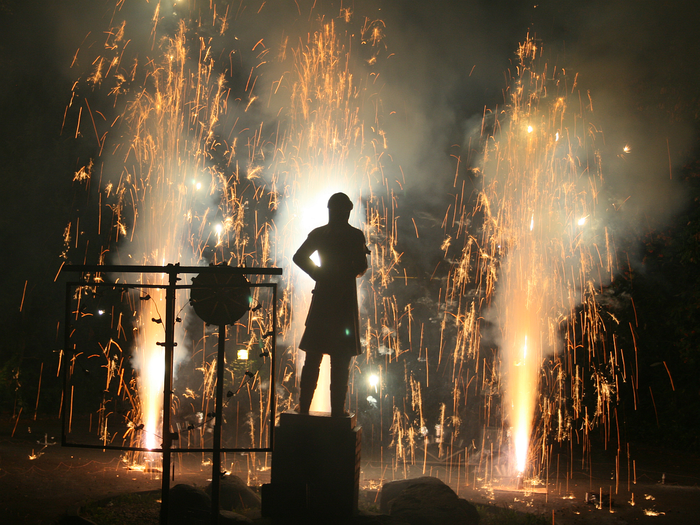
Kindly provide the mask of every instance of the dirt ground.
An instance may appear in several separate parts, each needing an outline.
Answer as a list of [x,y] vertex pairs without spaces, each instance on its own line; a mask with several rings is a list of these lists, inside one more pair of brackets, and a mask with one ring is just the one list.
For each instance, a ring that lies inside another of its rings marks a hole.
[[[467,482],[460,473],[450,475],[439,465],[427,465],[426,474],[435,475],[452,486],[462,497],[478,505],[493,505],[541,515],[560,525],[689,524],[700,523],[700,458],[671,452],[630,447],[630,476],[628,480],[626,457],[617,480],[615,456],[592,460],[593,469],[573,467],[572,476],[565,475],[563,466],[550,468],[549,478],[538,485],[520,490],[513,484],[491,483],[478,477]],[[159,489],[163,486],[159,473],[128,469],[122,452],[60,446],[60,425],[55,421],[14,420],[6,417],[0,420],[0,522],[4,524],[53,524],[61,515],[77,512],[81,505],[118,495]],[[383,482],[423,475],[422,465],[394,470],[365,460],[362,465],[361,492],[361,507],[376,512],[378,508],[377,490]],[[174,457],[174,478],[170,484],[187,483],[205,487],[212,475],[207,457],[191,455],[187,458]],[[238,454],[228,456],[226,460],[236,473],[251,484],[261,484],[269,480],[269,470],[263,462],[252,467],[250,456]],[[603,504],[598,504],[602,492]]]

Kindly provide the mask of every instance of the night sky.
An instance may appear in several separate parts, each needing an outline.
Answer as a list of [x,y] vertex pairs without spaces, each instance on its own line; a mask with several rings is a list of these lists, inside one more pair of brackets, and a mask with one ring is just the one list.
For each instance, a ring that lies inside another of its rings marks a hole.
[[[643,247],[637,240],[652,231],[667,231],[693,202],[681,173],[698,158],[700,51],[695,32],[700,25],[699,9],[696,1],[595,1],[547,0],[537,3],[506,1],[385,1],[353,3],[356,15],[382,19],[386,25],[387,66],[383,73],[385,106],[402,114],[404,121],[387,127],[394,163],[401,166],[406,178],[406,201],[423,206],[404,215],[439,215],[451,187],[453,170],[451,154],[458,150],[466,157],[468,139],[479,126],[484,107],[494,108],[503,103],[508,70],[514,68],[516,47],[530,32],[543,46],[550,65],[578,72],[579,89],[591,96],[605,140],[603,152],[611,202],[625,203],[623,212],[611,209],[611,225],[630,265],[643,272]],[[0,193],[1,262],[3,285],[0,291],[4,315],[0,348],[0,380],[9,386],[12,367],[21,362],[30,385],[41,361],[51,361],[62,344],[59,323],[63,314],[63,286],[53,283],[62,261],[64,228],[92,203],[74,189],[73,174],[94,152],[94,142],[74,138],[74,124],[61,130],[73,83],[85,74],[87,52],[80,54],[71,68],[76,51],[105,29],[114,1],[99,0],[44,1],[0,0],[0,121],[3,129],[0,151],[4,187]],[[271,40],[287,25],[304,27],[311,3],[299,1],[301,15],[292,1],[267,1],[257,18],[259,26],[233,27],[230,33],[246,43],[258,32]],[[337,13],[339,2],[319,1],[314,12]],[[146,1],[125,0],[126,8],[136,10]],[[634,154],[622,159],[616,153],[629,144]],[[4,394],[2,409],[12,409],[11,394]],[[244,2],[257,8],[262,2]]]

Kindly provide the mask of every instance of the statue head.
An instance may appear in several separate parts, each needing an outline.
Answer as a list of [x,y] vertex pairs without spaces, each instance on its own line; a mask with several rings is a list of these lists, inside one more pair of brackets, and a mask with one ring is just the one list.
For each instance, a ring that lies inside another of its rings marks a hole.
[[349,197],[344,193],[340,192],[332,195],[328,201],[329,217],[329,222],[347,222],[349,218],[350,213],[353,208],[353,204]]

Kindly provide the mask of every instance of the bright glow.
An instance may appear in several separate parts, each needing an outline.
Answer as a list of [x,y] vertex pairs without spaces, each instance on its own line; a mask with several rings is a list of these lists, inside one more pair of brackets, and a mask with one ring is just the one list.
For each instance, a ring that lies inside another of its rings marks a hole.
[[369,378],[369,385],[377,391],[378,389],[379,378],[376,374],[372,374]]
[[195,184],[195,188],[198,190],[202,188],[201,182],[196,182]]
[[215,231],[217,235],[221,235],[221,234],[223,230],[223,225],[220,223],[219,223],[215,225]]
[[577,221],[577,222],[579,226],[583,226],[586,224],[588,217],[586,216],[582,217]]
[[139,385],[139,394],[141,398],[143,415],[142,420],[144,424],[143,435],[143,444],[145,448],[154,449],[161,447],[157,437],[161,434],[162,393],[163,387],[165,358],[163,349],[153,345],[150,350],[145,368],[142,366],[141,373],[142,379]]
[[[529,424],[528,403],[520,403],[515,409],[515,416],[513,432],[513,439],[515,451],[515,465],[518,473],[523,473],[525,469],[526,465],[529,429]],[[526,334],[522,347],[521,362],[524,372],[518,371],[517,374],[516,384],[518,389],[518,396],[523,395],[529,395],[527,381],[528,383],[527,373],[528,339]]]
[[625,145],[623,149],[624,154],[625,153],[628,153],[632,150],[631,149],[629,145]]
[[514,439],[516,463],[516,469],[518,473],[522,473],[525,471],[527,458],[527,451],[529,439],[528,435],[525,433],[525,429],[518,429],[515,434]]
[[527,130],[528,133],[532,133],[534,128],[532,127],[534,126],[528,125]]
[[317,251],[316,251],[311,254],[310,258],[316,265],[316,266],[320,268],[321,266],[321,262],[320,257]]
[[98,315],[104,315],[105,311],[106,310],[100,309],[98,311]]
[[530,225],[530,231],[533,231],[534,227],[534,213],[531,218]]
[[240,360],[248,360],[249,358],[249,350],[244,348],[243,349],[239,349],[237,352],[237,359]]

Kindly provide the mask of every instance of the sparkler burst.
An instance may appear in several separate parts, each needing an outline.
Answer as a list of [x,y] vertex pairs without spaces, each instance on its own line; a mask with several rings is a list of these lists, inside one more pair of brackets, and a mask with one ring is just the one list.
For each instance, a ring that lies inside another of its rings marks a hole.
[[[394,201],[375,195],[375,188],[388,191],[380,159],[385,146],[378,120],[382,110],[371,100],[370,68],[356,75],[350,53],[352,45],[366,44],[372,57],[381,50],[381,25],[367,19],[356,22],[348,11],[340,21],[313,22],[309,31],[292,44],[286,34],[274,43],[280,54],[273,58],[264,38],[252,43],[250,49],[229,49],[229,58],[240,52],[251,65],[245,85],[233,84],[247,66],[229,60],[216,62],[222,51],[213,35],[224,36],[230,16],[220,16],[214,3],[171,16],[160,13],[160,4],[152,8],[151,50],[133,49],[129,18],[118,2],[104,46],[83,83],[76,83],[70,109],[77,110],[77,137],[86,126],[82,111],[88,112],[99,148],[100,181],[98,234],[104,234],[98,261],[149,265],[221,263],[239,266],[282,266],[285,270],[279,339],[291,348],[282,358],[284,382],[279,401],[282,410],[294,405],[294,346],[299,336],[309,287],[292,272],[291,257],[306,233],[325,219],[327,197],[335,191],[345,190],[369,219],[364,229],[374,245],[374,277],[366,281],[375,293],[391,281],[391,270],[384,268],[385,261],[396,255],[392,250],[395,239],[383,231]],[[163,352],[159,345],[163,335],[164,292],[154,288],[131,305],[135,311],[132,364],[138,372],[138,394],[132,419],[143,423],[144,448],[156,448],[162,400]],[[117,113],[113,120],[91,107],[90,100],[108,94]],[[187,339],[189,305],[181,300],[177,308],[184,319],[176,338]],[[211,393],[209,366],[204,364],[201,390]],[[143,275],[139,282],[145,285],[165,285],[158,277]],[[387,304],[380,301],[373,318],[379,318]],[[250,410],[263,411],[270,404],[261,402]],[[368,322],[367,333],[381,333]],[[86,175],[75,180],[87,184],[91,179]],[[105,214],[111,219],[108,226],[101,222]],[[211,19],[200,15],[208,9]]]

